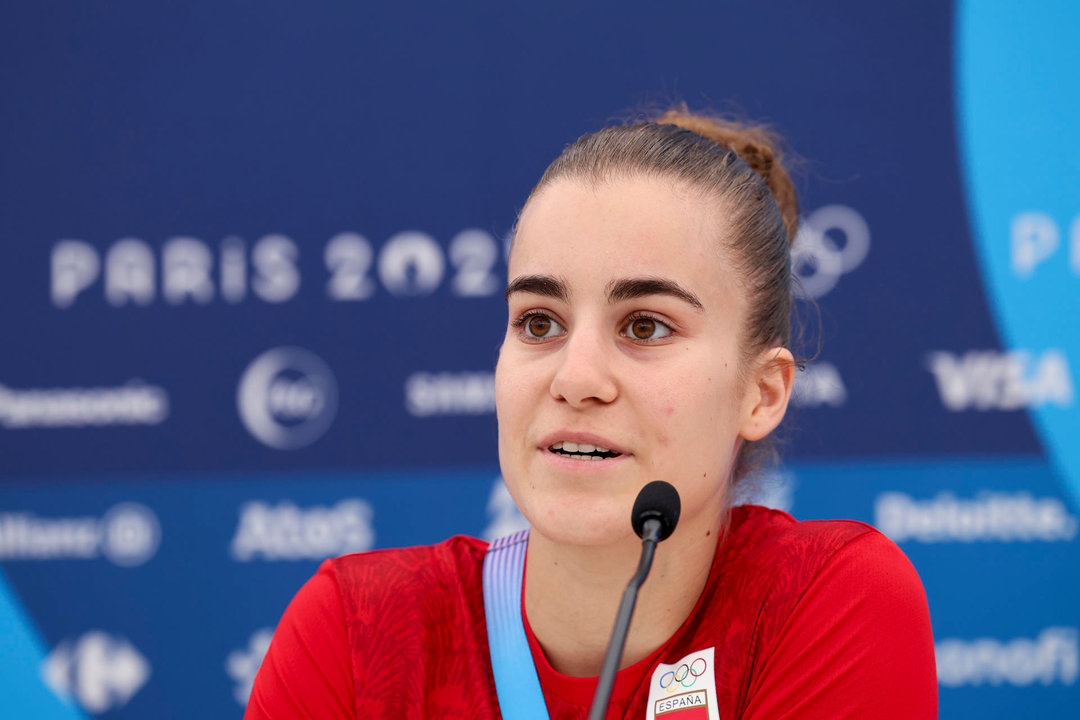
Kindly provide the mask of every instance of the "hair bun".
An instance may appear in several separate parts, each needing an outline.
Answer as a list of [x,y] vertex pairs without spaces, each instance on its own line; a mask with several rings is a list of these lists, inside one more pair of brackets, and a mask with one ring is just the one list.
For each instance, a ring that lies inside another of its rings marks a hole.
[[794,240],[798,227],[798,200],[794,185],[783,163],[782,138],[766,126],[742,123],[722,118],[696,115],[683,104],[667,111],[655,119],[655,123],[675,125],[714,141],[733,151],[764,180],[781,212],[790,245]]

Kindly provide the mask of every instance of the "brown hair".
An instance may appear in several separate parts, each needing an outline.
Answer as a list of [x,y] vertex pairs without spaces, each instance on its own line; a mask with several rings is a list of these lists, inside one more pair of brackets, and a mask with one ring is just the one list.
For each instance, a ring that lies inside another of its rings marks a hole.
[[[728,246],[749,294],[749,314],[740,344],[745,361],[770,347],[791,345],[792,284],[790,250],[798,225],[798,203],[794,186],[783,164],[780,137],[765,127],[692,114],[684,105],[667,111],[648,122],[611,127],[583,136],[566,148],[544,173],[529,197],[560,178],[578,178],[597,183],[616,177],[639,174],[679,179],[723,202],[730,230]],[[765,459],[776,455],[770,441],[760,441],[743,445],[733,473],[739,479]]]

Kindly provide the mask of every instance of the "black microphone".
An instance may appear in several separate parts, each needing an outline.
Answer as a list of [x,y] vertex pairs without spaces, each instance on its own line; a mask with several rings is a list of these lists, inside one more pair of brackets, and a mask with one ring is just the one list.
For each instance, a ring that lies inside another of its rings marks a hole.
[[663,481],[652,481],[639,492],[632,510],[631,523],[637,535],[642,538],[642,552],[637,570],[631,579],[623,595],[605,657],[590,711],[587,720],[603,720],[607,710],[614,681],[623,652],[638,593],[650,570],[657,543],[669,537],[676,527],[681,509],[679,495],[673,486]]

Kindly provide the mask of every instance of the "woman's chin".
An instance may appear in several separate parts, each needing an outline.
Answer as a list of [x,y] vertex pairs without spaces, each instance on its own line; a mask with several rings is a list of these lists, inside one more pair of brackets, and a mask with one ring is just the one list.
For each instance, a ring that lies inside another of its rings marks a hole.
[[535,531],[554,544],[580,546],[601,546],[619,544],[635,538],[630,519],[634,496],[632,489],[594,486],[584,486],[580,483],[569,483],[557,479],[551,483],[533,480],[527,488],[519,487],[511,480],[506,483],[518,507]]
[[547,514],[530,521],[533,531],[540,534],[552,544],[587,547],[610,546],[625,543],[636,538],[630,523],[629,512],[621,513],[616,517],[613,513],[600,514],[594,513],[584,514],[572,507],[567,507],[564,512]]

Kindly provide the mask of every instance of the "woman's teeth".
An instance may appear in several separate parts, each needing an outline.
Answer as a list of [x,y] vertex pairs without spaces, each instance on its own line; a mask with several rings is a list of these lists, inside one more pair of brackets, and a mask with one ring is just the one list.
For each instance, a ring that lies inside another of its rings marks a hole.
[[580,443],[569,441],[560,441],[551,446],[550,450],[557,454],[575,459],[586,460],[602,460],[620,455],[610,449],[586,443]]

